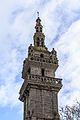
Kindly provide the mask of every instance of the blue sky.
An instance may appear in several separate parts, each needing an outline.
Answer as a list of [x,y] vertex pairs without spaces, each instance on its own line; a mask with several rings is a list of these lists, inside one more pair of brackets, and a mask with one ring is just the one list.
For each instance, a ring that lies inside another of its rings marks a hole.
[[46,44],[50,51],[53,47],[57,50],[57,51],[59,62],[59,67],[56,73],[56,77],[59,77],[63,79],[63,87],[59,94],[59,106],[62,105],[60,106],[67,104],[71,105],[75,103],[76,100],[80,101],[80,59],[80,7],[80,0],[27,0],[6,0],[8,1],[3,0],[0,4],[0,60],[0,69],[1,67],[0,74],[0,120],[22,120],[23,112],[22,106],[23,104],[18,100],[19,94],[19,90],[21,86],[23,81],[21,78],[21,74],[23,61],[27,56],[27,51],[29,44],[33,43],[33,35],[35,31],[34,29],[35,23],[35,21],[37,17],[37,11],[41,12],[40,13],[40,16],[42,20],[42,23],[44,27],[43,29],[46,36],[45,40]]

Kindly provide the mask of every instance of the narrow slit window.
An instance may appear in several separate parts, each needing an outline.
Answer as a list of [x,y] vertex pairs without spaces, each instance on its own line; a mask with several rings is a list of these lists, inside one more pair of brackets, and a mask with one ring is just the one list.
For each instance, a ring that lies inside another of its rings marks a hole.
[[39,46],[39,42],[37,42],[37,46]]
[[43,77],[44,75],[44,69],[41,69],[41,73]]
[[36,29],[36,32],[38,32],[38,26]]
[[42,48],[44,45],[44,40],[45,39],[41,38],[41,42]]
[[38,42],[39,41],[39,37],[37,37]]
[[40,57],[43,58],[45,56],[42,54],[40,54]]
[[43,48],[44,44],[42,41],[42,46]]
[[28,72],[30,75],[30,69],[29,67]]

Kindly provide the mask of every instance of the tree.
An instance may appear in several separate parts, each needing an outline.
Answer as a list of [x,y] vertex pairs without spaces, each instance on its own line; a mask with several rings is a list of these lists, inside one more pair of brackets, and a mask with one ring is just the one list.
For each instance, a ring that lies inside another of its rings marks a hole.
[[61,108],[60,110],[60,114],[61,120],[80,120],[80,103],[78,102],[76,102],[76,104],[72,106],[70,106],[66,105],[66,106]]

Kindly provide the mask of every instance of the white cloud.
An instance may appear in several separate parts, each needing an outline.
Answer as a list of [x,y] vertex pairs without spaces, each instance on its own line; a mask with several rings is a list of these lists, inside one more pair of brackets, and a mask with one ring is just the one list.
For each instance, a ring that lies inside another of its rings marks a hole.
[[6,106],[7,105],[12,106],[19,105],[18,94],[17,93],[19,90],[20,86],[19,82],[18,84],[16,83],[9,84],[9,83],[5,85],[3,85],[1,86],[0,91],[0,106]]
[[[63,96],[60,98],[63,98],[63,101],[61,101],[62,105],[63,103],[64,105],[66,100],[66,104],[73,104],[76,99],[80,101],[80,94],[79,96],[80,86],[79,88],[80,84],[80,75],[79,77],[80,69],[80,59],[79,61],[80,57],[80,45],[79,47],[80,41],[80,33],[79,35],[80,27],[80,20],[76,22],[72,24],[72,25],[68,31],[69,32],[67,32],[61,37],[60,41],[55,44],[57,45],[55,45],[59,52],[59,57],[62,64],[60,66],[58,71],[58,75],[62,77],[63,79],[63,88],[61,96]],[[63,56],[67,55],[67,58]]]
[[[0,37],[0,44],[1,44],[0,48],[0,52],[1,58],[0,65],[1,69],[0,74],[0,105],[2,106],[11,105],[9,106],[19,105],[19,99],[18,101],[19,94],[19,90],[23,81],[21,81],[21,75],[23,59],[25,59],[26,56],[27,58],[27,46],[30,44],[32,37],[31,27],[33,30],[33,18],[31,15],[31,10],[33,9],[34,5],[36,6],[35,2],[37,1],[35,0],[33,2],[24,0],[25,1],[12,1],[8,0],[6,5],[5,6],[3,1],[1,5],[4,6],[4,7],[1,7],[0,9],[5,12],[2,13],[4,14],[0,14],[1,20],[1,26],[2,30],[0,32],[1,32]],[[40,1],[36,3],[39,4]],[[28,17],[25,16],[29,15],[28,16]],[[31,35],[31,39],[30,37]]]
[[[11,55],[7,57],[9,58],[5,60],[3,58],[3,62],[1,66],[0,77],[0,81],[1,85],[0,90],[0,105],[2,106],[9,105],[13,106],[19,103],[18,96],[19,96],[18,94],[20,86],[21,83],[19,79],[20,79],[20,75],[19,75],[21,71],[21,69],[20,71],[21,66],[19,62],[20,61],[16,59],[18,58],[19,60],[18,52],[15,50],[11,50],[10,52],[9,50],[9,55]],[[18,75],[19,77],[16,76]]]

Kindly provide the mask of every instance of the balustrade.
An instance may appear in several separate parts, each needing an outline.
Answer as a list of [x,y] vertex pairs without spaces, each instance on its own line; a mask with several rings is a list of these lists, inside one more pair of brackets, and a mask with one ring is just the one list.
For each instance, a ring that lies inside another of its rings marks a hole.
[[61,79],[54,78],[45,76],[43,77],[44,76],[34,75],[28,75],[28,80],[35,82],[36,82],[40,83],[38,82],[46,84],[46,83],[50,84],[48,83],[57,84],[55,85],[60,84],[61,84]]
[[34,57],[30,57],[31,62],[32,61],[35,60],[33,61],[44,62],[49,63],[53,63],[53,61],[51,59],[47,58]]

